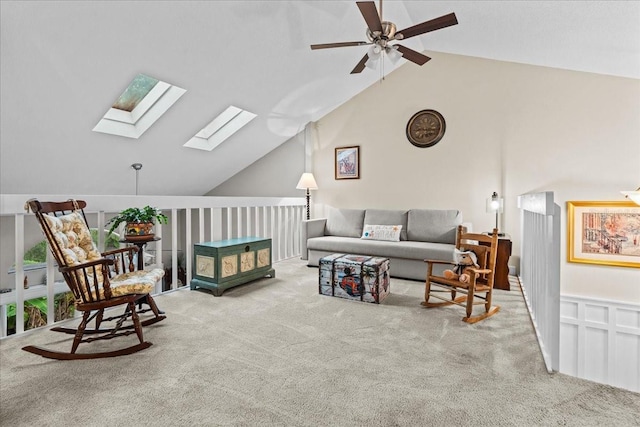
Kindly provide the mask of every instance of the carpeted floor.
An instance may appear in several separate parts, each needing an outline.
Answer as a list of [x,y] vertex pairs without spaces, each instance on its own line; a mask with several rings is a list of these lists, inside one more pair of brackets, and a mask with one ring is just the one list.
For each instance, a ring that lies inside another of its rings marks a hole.
[[[640,426],[640,394],[563,375],[546,372],[519,288],[494,292],[496,303],[502,306],[501,313],[472,326],[461,321],[462,307],[427,309],[420,306],[423,296],[423,283],[396,279],[391,280],[391,294],[381,306],[318,295],[316,270],[297,258],[275,264],[277,278],[266,278],[225,292],[221,298],[204,291],[179,290],[156,298],[168,319],[145,329],[145,338],[155,345],[134,355],[107,359],[62,362],[45,359],[20,350],[27,344],[70,349],[70,337],[44,329],[0,341],[0,424],[4,426],[144,426],[232,425],[237,426],[530,426],[566,425],[571,426]],[[81,345],[81,349],[96,345],[119,346],[133,336],[104,343]]]

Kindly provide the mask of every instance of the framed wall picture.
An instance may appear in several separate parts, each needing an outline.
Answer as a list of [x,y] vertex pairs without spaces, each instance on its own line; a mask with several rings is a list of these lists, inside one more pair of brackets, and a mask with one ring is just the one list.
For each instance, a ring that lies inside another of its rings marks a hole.
[[344,179],[360,179],[360,169],[359,146],[352,146],[350,147],[339,147],[335,148],[335,180]]
[[640,268],[640,207],[633,202],[623,201],[600,202],[594,201],[567,201],[568,235],[568,262]]

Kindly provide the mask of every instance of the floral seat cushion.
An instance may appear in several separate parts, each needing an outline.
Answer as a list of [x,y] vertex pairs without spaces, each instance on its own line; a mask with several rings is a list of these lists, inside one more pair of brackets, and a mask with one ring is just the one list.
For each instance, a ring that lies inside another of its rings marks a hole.
[[[91,234],[80,211],[75,211],[58,217],[48,214],[43,215],[59,247],[58,258],[64,259],[67,266],[73,266],[103,258],[91,237]],[[164,270],[157,268],[149,271],[143,270],[125,273],[121,274],[110,279],[110,286],[112,297],[133,294],[147,294],[152,292],[156,283],[164,276]],[[96,266],[97,280],[101,283],[103,279],[100,266]],[[99,291],[101,298],[105,297],[101,285]],[[93,283],[94,277],[89,275],[89,280]],[[58,248],[52,246],[54,251],[58,251]]]
[[81,214],[77,211],[69,214],[57,217],[52,215],[47,214],[43,215],[59,247],[53,247],[54,251],[60,250],[58,258],[64,259],[67,266],[74,266],[86,262],[102,258],[91,237],[91,234]]
[[151,293],[154,289],[155,284],[164,276],[164,269],[157,268],[148,271],[142,270],[124,273],[117,276],[111,279],[111,287],[113,296],[136,293],[136,294]]

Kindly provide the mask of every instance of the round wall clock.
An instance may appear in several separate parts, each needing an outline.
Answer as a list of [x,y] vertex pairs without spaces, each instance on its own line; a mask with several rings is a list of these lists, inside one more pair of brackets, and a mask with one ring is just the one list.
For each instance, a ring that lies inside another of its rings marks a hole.
[[422,110],[413,115],[407,124],[406,133],[408,140],[415,146],[422,148],[431,147],[441,140],[445,132],[446,126],[444,118],[440,113],[434,110]]

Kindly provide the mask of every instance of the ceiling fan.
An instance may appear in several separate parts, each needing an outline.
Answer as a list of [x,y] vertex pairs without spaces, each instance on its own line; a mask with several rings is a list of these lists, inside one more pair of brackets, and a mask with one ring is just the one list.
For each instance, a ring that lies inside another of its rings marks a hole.
[[372,45],[369,50],[351,72],[353,74],[362,72],[370,58],[375,60],[383,51],[393,60],[402,57],[421,66],[432,58],[398,44],[391,45],[390,42],[405,39],[458,24],[456,16],[452,13],[397,31],[394,23],[382,20],[382,0],[380,0],[380,14],[378,14],[374,1],[360,1],[356,3],[368,27],[366,33],[368,41],[343,42],[311,45],[311,50],[341,47]]

